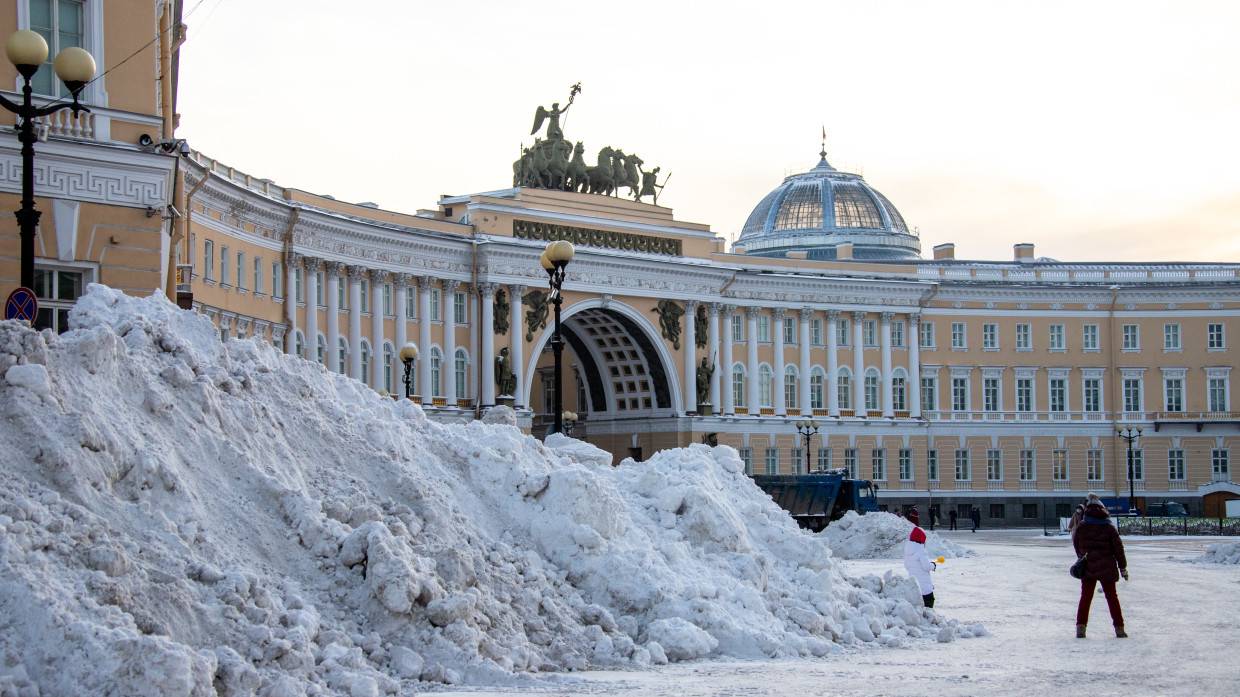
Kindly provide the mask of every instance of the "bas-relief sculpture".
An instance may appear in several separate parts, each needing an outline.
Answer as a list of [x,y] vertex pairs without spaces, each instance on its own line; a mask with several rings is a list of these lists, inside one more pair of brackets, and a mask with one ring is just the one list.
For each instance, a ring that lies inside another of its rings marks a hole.
[[535,332],[546,327],[548,316],[548,296],[546,292],[539,290],[531,290],[522,297],[523,302],[527,308],[525,315],[526,327],[525,341],[533,341]]
[[562,129],[561,120],[572,105],[581,88],[580,82],[571,87],[569,101],[561,108],[557,101],[549,109],[539,105],[536,110],[531,135],[536,135],[546,125],[545,138],[536,137],[532,147],[521,147],[521,154],[513,164],[513,186],[618,196],[620,188],[627,188],[629,194],[636,202],[649,195],[656,206],[658,196],[666,184],[666,177],[661,185],[658,181],[659,167],[647,171],[643,169],[644,160],[634,154],[626,154],[622,150],[606,146],[599,150],[594,165],[587,165],[584,157],[585,147],[583,143],[566,140]]
[[685,314],[685,310],[675,302],[671,300],[664,299],[659,301],[652,311],[658,312],[662,337],[671,342],[676,350],[680,350],[680,318]]

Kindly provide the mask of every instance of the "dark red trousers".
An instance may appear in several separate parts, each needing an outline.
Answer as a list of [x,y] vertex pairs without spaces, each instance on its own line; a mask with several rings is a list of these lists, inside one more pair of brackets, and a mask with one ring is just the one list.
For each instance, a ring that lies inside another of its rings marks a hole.
[[1087,625],[1091,605],[1095,591],[1096,584],[1101,583],[1104,594],[1106,598],[1112,621],[1114,626],[1123,626],[1124,622],[1116,588],[1116,581],[1101,581],[1091,578],[1083,578],[1081,582],[1081,594],[1078,606],[1076,621],[1078,625]]

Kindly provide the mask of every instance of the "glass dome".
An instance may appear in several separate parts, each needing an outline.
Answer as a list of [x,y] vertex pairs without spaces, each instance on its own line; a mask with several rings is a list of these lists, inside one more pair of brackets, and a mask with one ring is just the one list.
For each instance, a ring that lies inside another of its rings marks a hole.
[[854,259],[914,259],[920,257],[920,245],[916,233],[910,231],[902,216],[888,198],[868,185],[861,176],[836,170],[827,162],[825,150],[817,166],[807,172],[786,177],[783,183],[761,200],[747,219],[737,244],[744,246],[746,254],[762,256],[784,256],[791,251],[804,251],[811,259],[835,259],[838,244],[852,242]]

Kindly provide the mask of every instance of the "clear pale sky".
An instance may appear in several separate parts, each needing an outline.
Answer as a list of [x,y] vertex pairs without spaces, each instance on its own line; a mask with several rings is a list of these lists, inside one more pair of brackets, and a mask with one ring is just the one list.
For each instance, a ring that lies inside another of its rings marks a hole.
[[865,1],[755,2],[569,2],[362,0],[203,0],[187,0],[189,38],[182,50],[179,96],[180,135],[208,156],[283,185],[406,212],[432,207],[439,196],[507,188],[520,144],[529,144],[534,108],[566,100],[570,84],[584,85],[563,126],[568,139],[585,141],[587,161],[604,145],[619,147],[673,174],[660,203],[674,208],[677,218],[710,224],[719,235],[734,239],[753,206],[787,174],[814,166],[825,123],[829,160],[838,168],[861,173],[920,230],[924,257],[935,243],[956,242],[958,258],[1010,259],[1015,242],[1034,242],[1038,255],[1064,260],[1240,261],[1240,2]]

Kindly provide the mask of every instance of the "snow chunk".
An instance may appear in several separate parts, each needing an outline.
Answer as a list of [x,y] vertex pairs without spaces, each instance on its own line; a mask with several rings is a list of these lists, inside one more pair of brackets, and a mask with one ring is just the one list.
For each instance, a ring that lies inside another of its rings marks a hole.
[[1212,544],[1208,546],[1206,552],[1196,559],[1196,562],[1203,563],[1240,565],[1240,542],[1226,542]]
[[[860,515],[854,511],[848,511],[842,518],[829,524],[820,534],[826,538],[834,554],[840,558],[853,559],[902,558],[903,547],[914,527],[908,520],[890,513],[876,512]],[[940,556],[947,558],[974,556],[976,552],[946,539],[935,532],[926,530],[926,542],[927,554],[932,558]]]

